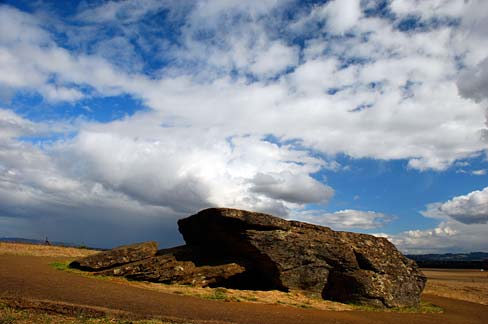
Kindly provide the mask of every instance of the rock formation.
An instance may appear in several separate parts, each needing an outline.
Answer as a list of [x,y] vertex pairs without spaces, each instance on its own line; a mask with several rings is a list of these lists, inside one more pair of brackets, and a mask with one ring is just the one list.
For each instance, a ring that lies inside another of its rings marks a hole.
[[[325,299],[384,307],[417,306],[426,280],[414,261],[406,258],[386,239],[364,234],[334,231],[329,228],[295,221],[288,221],[265,214],[225,208],[210,208],[178,221],[179,230],[186,241],[186,246],[163,250],[143,258],[132,258],[124,264],[120,262],[120,248],[113,250],[117,257],[107,257],[111,252],[106,252],[104,257],[91,256],[95,261],[87,262],[86,258],[74,262],[72,266],[99,271],[106,275],[124,276],[129,278],[159,282],[260,290],[276,289],[285,291],[297,289],[318,293]],[[119,260],[107,262],[100,259]],[[101,266],[95,268],[94,263]]]
[[102,252],[89,256],[83,258],[73,262],[70,265],[71,267],[89,271],[94,271],[106,269],[117,266],[146,259],[154,256],[157,252],[158,244],[152,240],[151,242],[138,243],[130,245],[126,245],[107,251]]
[[156,282],[185,284],[203,287],[217,283],[236,275],[245,271],[245,268],[235,263],[231,263],[211,266],[212,265],[198,266],[192,261],[191,252],[187,247],[178,247],[172,249],[162,250],[158,255],[151,258],[136,262],[130,263],[117,267],[105,270],[97,273],[102,275],[123,276],[129,279],[151,281]]

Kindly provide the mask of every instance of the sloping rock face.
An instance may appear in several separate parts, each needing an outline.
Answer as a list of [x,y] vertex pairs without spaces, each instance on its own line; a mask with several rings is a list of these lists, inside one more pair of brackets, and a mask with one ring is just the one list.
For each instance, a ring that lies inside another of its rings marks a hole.
[[185,246],[168,249],[157,250],[157,242],[145,242],[131,245],[123,246],[86,257],[72,262],[69,267],[93,272],[99,275],[122,276],[129,279],[174,284],[180,284],[204,287],[218,284],[245,271],[244,266],[222,259],[215,260],[196,253],[197,249],[191,249]]
[[213,266],[208,265],[204,266],[196,266],[192,260],[192,252],[186,246],[174,248],[160,251],[157,256],[140,261],[105,270],[97,273],[102,275],[123,276],[129,279],[137,280],[141,280],[171,284],[179,284],[205,287],[222,281],[245,271],[245,268],[235,263],[231,263]]
[[189,249],[199,249],[198,257],[216,260],[224,259],[241,265],[247,270],[219,284],[226,286],[241,288],[262,283],[268,286],[262,288],[286,290],[301,289],[319,293],[326,299],[385,307],[418,306],[420,295],[425,285],[426,279],[415,263],[405,257],[386,239],[363,234],[344,232],[336,232],[328,228],[295,221],[287,221],[270,215],[239,210],[219,208],[211,208],[177,222]]
[[102,252],[76,260],[70,264],[70,267],[84,270],[93,271],[107,269],[112,267],[153,257],[157,252],[158,247],[156,242],[152,241],[150,242],[138,243],[119,247],[111,250]]

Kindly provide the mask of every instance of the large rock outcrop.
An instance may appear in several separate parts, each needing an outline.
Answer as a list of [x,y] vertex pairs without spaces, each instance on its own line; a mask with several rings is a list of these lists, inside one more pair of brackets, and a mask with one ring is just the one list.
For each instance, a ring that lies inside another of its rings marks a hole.
[[[155,242],[150,242],[134,248],[122,247],[73,262],[72,266],[106,275],[123,276],[131,279],[204,286],[262,290],[304,290],[317,293],[326,299],[385,307],[417,306],[426,280],[414,261],[405,257],[386,239],[364,234],[334,231],[329,228],[295,221],[289,221],[266,214],[223,208],[210,208],[178,221],[179,229],[186,242],[186,246],[156,251]],[[128,254],[124,259],[123,252]]]
[[242,284],[257,277],[266,282],[273,288],[282,290],[301,289],[320,293],[324,298],[339,301],[390,307],[416,306],[427,279],[418,268],[415,262],[405,257],[386,239],[364,234],[334,231],[329,228],[295,221],[288,221],[268,215],[240,210],[217,208],[212,208],[178,221],[179,230],[190,248],[194,246],[208,253],[208,257],[232,259],[245,266],[250,275],[241,274]]

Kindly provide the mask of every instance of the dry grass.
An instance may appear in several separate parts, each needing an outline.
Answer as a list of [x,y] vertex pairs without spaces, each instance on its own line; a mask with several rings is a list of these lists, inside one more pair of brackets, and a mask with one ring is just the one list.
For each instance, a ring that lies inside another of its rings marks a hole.
[[343,311],[350,310],[354,310],[353,306],[331,301],[324,300],[318,295],[300,291],[283,292],[274,290],[272,291],[264,291],[242,290],[222,288],[205,288],[180,285],[169,285],[145,282],[126,281],[122,279],[126,284],[146,289],[154,290],[166,293],[177,294],[197,297],[214,300],[271,304],[279,304],[302,308],[311,308],[323,310]]
[[63,257],[76,258],[91,255],[99,251],[93,250],[68,247],[46,245],[40,245],[24,243],[14,243],[0,242],[0,255],[14,255],[29,256],[52,257]]
[[101,318],[94,318],[86,317],[80,314],[79,316],[72,316],[40,312],[33,310],[22,310],[0,305],[0,324],[30,324],[34,323],[39,324],[54,324],[52,323],[61,324],[170,324],[170,322],[165,322],[157,320],[146,320],[138,321],[119,319],[107,317]]
[[488,272],[481,272],[480,270],[460,269],[423,269],[424,274],[427,276],[428,280],[424,293],[445,297],[467,301],[488,305]]

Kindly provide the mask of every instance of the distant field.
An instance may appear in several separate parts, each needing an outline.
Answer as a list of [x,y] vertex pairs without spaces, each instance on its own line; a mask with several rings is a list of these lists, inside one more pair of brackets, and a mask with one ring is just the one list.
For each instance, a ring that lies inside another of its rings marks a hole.
[[51,245],[42,245],[23,243],[16,243],[0,242],[0,255],[22,255],[31,256],[54,257],[64,257],[75,258],[87,256],[98,252],[98,251],[86,249],[78,248],[57,246]]
[[468,269],[422,269],[428,280],[424,293],[445,297],[473,302],[488,305],[488,271],[484,271]]

